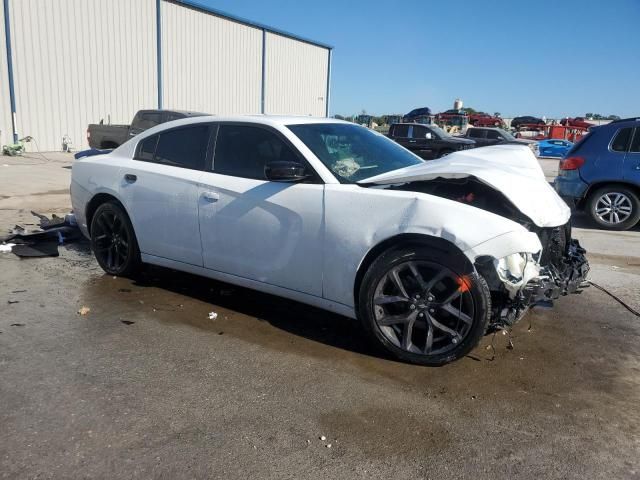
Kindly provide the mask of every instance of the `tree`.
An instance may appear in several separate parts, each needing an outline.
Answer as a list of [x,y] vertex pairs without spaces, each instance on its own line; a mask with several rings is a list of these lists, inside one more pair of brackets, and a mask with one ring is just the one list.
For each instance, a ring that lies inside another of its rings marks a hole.
[[499,112],[494,112],[493,116],[497,117],[501,117],[501,113]]
[[605,118],[608,120],[620,120],[620,117],[616,115],[609,115]]
[[337,114],[333,116],[335,117],[333,118],[340,120],[345,120],[345,117],[341,115]]

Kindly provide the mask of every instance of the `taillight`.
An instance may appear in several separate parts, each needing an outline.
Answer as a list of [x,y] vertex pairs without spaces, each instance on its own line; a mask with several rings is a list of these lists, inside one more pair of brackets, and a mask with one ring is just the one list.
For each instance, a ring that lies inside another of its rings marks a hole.
[[559,169],[562,170],[576,170],[583,166],[585,162],[585,158],[577,156],[573,156],[565,159],[560,162]]

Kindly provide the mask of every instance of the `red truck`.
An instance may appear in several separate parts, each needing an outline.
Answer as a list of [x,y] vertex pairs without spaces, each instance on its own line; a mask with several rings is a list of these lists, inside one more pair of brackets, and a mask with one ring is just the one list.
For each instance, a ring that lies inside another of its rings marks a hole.
[[503,127],[505,122],[499,117],[495,116],[482,112],[477,112],[479,113],[469,114],[469,122],[472,126],[477,127]]
[[567,118],[560,120],[560,124],[565,126],[586,128],[587,129],[595,125],[594,124],[586,121],[585,117],[579,117],[571,118],[567,117]]

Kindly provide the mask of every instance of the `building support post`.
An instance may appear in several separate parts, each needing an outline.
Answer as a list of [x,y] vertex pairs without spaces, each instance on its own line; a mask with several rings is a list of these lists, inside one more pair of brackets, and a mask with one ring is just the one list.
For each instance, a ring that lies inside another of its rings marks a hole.
[[161,0],[156,0],[156,43],[157,65],[157,99],[158,109],[163,109],[163,99],[162,64],[162,28],[161,5]]
[[262,31],[262,51],[261,84],[261,113],[265,115],[265,93],[266,71],[266,31],[264,28]]
[[332,53],[332,49],[328,49],[328,66],[326,92],[326,96],[325,100],[326,104],[326,117],[329,117],[330,107],[330,93],[331,73]]
[[13,144],[18,142],[17,124],[16,121],[16,106],[13,71],[11,43],[9,0],[4,0],[4,18],[7,64],[7,69],[9,90],[12,124]]

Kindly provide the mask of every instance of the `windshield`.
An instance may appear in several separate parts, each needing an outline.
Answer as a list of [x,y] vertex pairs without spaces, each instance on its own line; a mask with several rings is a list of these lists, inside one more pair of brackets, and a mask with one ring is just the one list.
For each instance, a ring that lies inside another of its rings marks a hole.
[[388,138],[376,132],[356,125],[336,123],[312,124],[289,125],[288,128],[326,165],[341,183],[354,183],[367,178],[394,170],[422,163],[421,159]]
[[437,125],[431,125],[430,128],[433,132],[437,134],[440,138],[447,138],[451,137],[451,135]]
[[510,140],[510,141],[517,140],[513,135],[505,130],[501,129],[497,129],[502,135],[505,139]]

